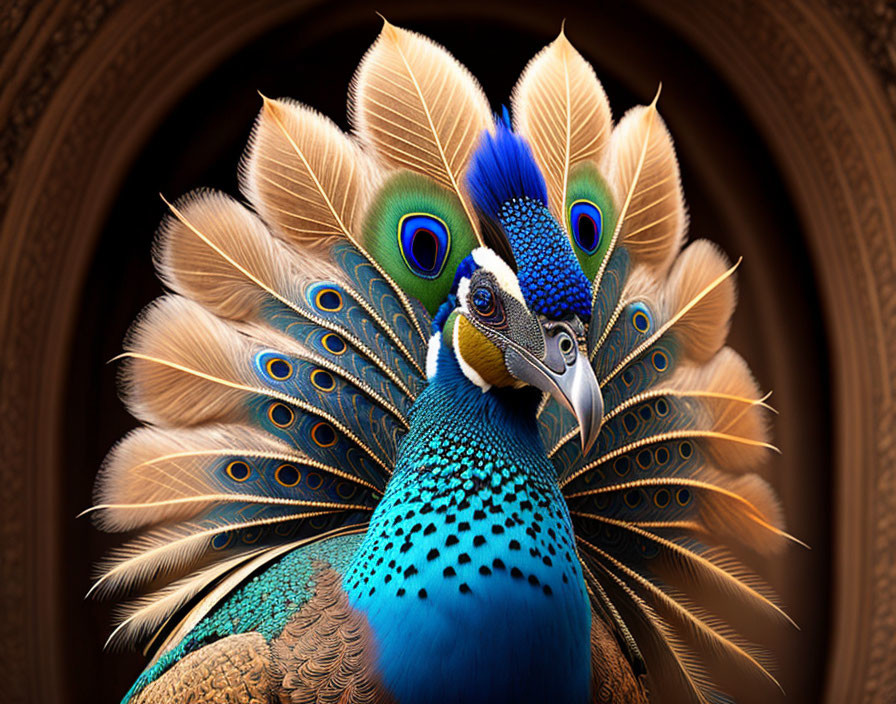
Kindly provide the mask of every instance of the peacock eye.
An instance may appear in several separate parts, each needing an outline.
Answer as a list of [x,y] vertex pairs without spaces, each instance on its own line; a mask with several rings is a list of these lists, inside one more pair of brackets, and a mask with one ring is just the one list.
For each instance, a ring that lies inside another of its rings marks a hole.
[[570,227],[575,243],[588,254],[593,254],[600,247],[603,225],[603,219],[601,211],[593,202],[585,200],[577,200],[570,206]]
[[493,294],[488,288],[480,287],[473,292],[472,299],[473,305],[477,312],[486,317],[492,314],[495,308],[495,303]]
[[435,278],[440,275],[445,265],[450,248],[450,236],[447,226],[441,219],[427,214],[411,213],[402,217],[399,223],[398,236],[400,251],[408,267],[416,274],[424,278]]

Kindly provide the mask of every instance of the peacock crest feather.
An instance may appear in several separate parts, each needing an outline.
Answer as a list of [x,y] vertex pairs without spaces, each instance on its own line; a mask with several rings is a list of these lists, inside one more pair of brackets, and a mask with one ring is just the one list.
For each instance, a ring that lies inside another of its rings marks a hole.
[[[734,265],[711,243],[700,239],[684,247],[687,217],[673,142],[654,101],[612,121],[608,99],[592,68],[562,33],[529,62],[512,93],[511,113],[495,118],[477,81],[446,50],[419,34],[386,23],[352,80],[348,109],[354,135],[298,102],[265,98],[239,172],[245,205],[225,194],[200,190],[171,203],[154,248],[158,273],[170,292],[146,308],[124,343],[122,381],[126,405],[143,424],[113,448],[99,474],[92,516],[103,530],[136,532],[102,564],[91,592],[105,596],[147,592],[125,606],[111,642],[147,641],[153,660],[127,697],[152,701],[152,685],[207,646],[238,634],[261,633],[276,659],[287,633],[309,637],[303,607],[338,582],[316,570],[325,563],[342,576],[343,600],[367,615],[381,658],[316,662],[282,678],[281,688],[354,692],[349,701],[429,700],[405,686],[406,647],[387,631],[403,621],[428,630],[441,603],[463,622],[463,596],[486,593],[503,573],[537,587],[522,603],[539,615],[545,604],[567,604],[564,618],[592,624],[591,644],[569,661],[557,701],[576,701],[573,680],[590,667],[597,622],[603,623],[652,701],[726,702],[714,672],[734,666],[776,684],[765,653],[736,633],[746,614],[789,622],[774,594],[736,555],[777,553],[790,541],[774,490],[753,472],[771,451],[767,402],[743,359],[724,344],[735,303]],[[580,407],[542,380],[555,342],[560,366],[594,387],[586,423]],[[500,630],[498,600],[474,617]],[[352,689],[362,670],[383,686]],[[343,667],[322,685],[315,671]],[[456,542],[467,558],[447,562]],[[579,626],[557,636],[578,643]]]

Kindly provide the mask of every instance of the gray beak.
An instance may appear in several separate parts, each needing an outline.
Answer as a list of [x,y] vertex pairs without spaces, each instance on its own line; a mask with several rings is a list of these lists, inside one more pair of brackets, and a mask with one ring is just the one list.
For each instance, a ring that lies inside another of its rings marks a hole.
[[545,356],[540,360],[528,350],[513,345],[505,352],[505,363],[510,373],[516,378],[548,393],[570,410],[579,423],[583,454],[587,454],[597,440],[604,412],[602,395],[596,377],[587,357],[577,346],[571,330],[563,323],[548,323],[543,325],[545,340]]

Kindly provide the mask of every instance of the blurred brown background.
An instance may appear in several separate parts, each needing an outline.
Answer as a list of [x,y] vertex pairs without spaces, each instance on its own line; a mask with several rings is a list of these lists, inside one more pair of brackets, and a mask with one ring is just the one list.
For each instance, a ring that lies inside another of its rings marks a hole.
[[790,531],[811,545],[763,566],[801,630],[777,629],[760,634],[777,656],[786,698],[744,686],[739,702],[896,702],[896,467],[893,428],[896,319],[896,10],[891,3],[790,0],[645,0],[633,3],[520,0],[393,1],[332,3],[273,0],[50,1],[0,1],[0,581],[0,700],[43,703],[117,702],[142,667],[140,654],[103,651],[112,607],[83,599],[93,561],[119,539],[99,534],[77,513],[90,505],[92,478],[105,452],[133,424],[116,397],[113,358],[130,321],[161,289],[152,272],[149,245],[164,208],[157,193],[173,198],[201,185],[236,192],[236,166],[263,94],[293,96],[345,125],[345,92],[353,70],[381,27],[374,10],[445,45],[479,78],[495,107],[501,106],[527,60],[556,35],[563,17],[570,39],[595,66],[618,117],[633,104],[648,102],[662,81],[660,108],[676,140],[691,217],[691,235],[713,238],[733,257],[744,256],[732,344],[745,355],[778,410],[774,441],[783,451],[767,472],[784,501]]

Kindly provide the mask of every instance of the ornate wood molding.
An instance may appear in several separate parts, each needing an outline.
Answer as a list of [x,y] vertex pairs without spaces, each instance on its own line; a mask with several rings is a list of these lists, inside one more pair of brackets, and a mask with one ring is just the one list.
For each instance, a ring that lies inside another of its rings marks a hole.
[[[686,3],[655,3],[657,10],[707,54],[736,89],[775,152],[805,222],[823,299],[832,352],[835,407],[854,411],[836,415],[835,552],[833,635],[826,692],[828,702],[890,702],[896,697],[896,601],[893,588],[896,571],[896,444],[894,440],[894,360],[896,356],[896,133],[891,110],[880,84],[892,80],[891,68],[875,77],[870,66],[881,68],[881,56],[865,59],[836,18],[816,5],[798,1],[752,3],[732,1],[707,4],[701,12],[687,12]],[[890,10],[890,24],[879,27],[882,36],[892,36],[895,24]],[[869,15],[877,3],[862,3]],[[865,49],[874,51],[874,40]]]

